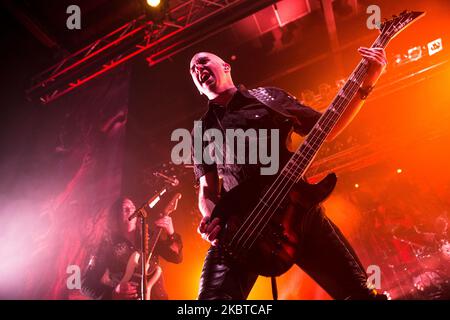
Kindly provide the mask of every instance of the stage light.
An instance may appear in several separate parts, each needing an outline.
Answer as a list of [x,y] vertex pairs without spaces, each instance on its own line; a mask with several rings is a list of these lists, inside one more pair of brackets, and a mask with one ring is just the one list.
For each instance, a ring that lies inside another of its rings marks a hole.
[[143,9],[148,19],[157,24],[163,23],[163,21],[169,22],[168,16],[169,8],[169,1],[167,0],[144,0],[146,1],[140,0],[143,2],[141,2],[144,7]]
[[443,50],[442,38],[439,38],[429,42],[425,45],[420,45],[412,47],[408,49],[407,54],[403,54],[397,53],[399,54],[394,55],[395,66],[398,66],[406,64],[417,61],[427,56],[431,56]]
[[359,188],[359,184],[357,182],[354,186],[355,188]]
[[392,300],[392,298],[389,292],[388,291],[384,291],[383,294],[386,295],[387,299],[388,300]]
[[400,168],[399,167],[396,171],[398,175],[399,174],[402,173],[402,169]]
[[161,1],[159,0],[147,0],[147,4],[152,7],[156,7],[160,5]]
[[443,48],[442,43],[442,39],[440,38],[433,41],[432,41],[427,44],[428,50],[429,55],[431,56],[440,51],[442,51]]
[[401,54],[397,54],[396,56],[395,54],[395,62],[396,64],[400,64],[402,61],[402,56]]
[[315,95],[313,91],[311,90],[305,90],[301,92],[301,98],[303,102],[307,105],[313,105],[316,99],[315,100]]
[[417,47],[410,48],[408,51],[408,57],[410,61],[415,61],[419,60],[422,56],[422,50],[421,46],[415,46]]

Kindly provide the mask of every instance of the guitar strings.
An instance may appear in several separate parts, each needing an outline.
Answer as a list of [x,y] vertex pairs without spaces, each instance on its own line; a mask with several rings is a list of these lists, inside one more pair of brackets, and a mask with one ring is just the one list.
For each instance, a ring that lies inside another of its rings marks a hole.
[[[289,192],[296,183],[299,182],[303,175],[301,175],[299,179],[298,177],[293,182],[291,178],[293,174],[288,177],[288,183],[285,184],[279,192],[279,193],[273,201],[277,204],[275,208],[272,209],[271,207],[265,212],[253,230],[248,236],[247,240],[241,245],[244,246],[262,222],[266,221],[261,228],[259,233],[264,229],[273,214],[277,210],[279,206],[284,200]],[[313,142],[310,144],[314,147],[310,148],[306,153],[306,156],[302,157],[300,163],[296,166],[296,170],[305,164],[310,163],[314,160],[313,159],[317,153],[313,150],[316,146],[320,146],[326,138],[322,133],[312,138]],[[254,239],[254,241],[250,243],[249,247],[251,247],[256,239],[260,235],[258,234]],[[333,116],[328,117],[328,122],[334,121]],[[270,214],[269,218],[266,220],[267,213]],[[281,199],[278,199],[280,195],[284,195]],[[307,167],[302,171],[306,173]],[[339,119],[341,115],[339,115],[336,119]],[[287,191],[284,190],[287,186]]]
[[[367,62],[365,59],[357,66],[357,71],[352,74],[349,78],[350,79],[351,79],[355,77],[359,80],[355,83],[352,83],[348,86],[350,90],[355,90],[355,84],[357,85],[356,89],[361,84],[357,83],[362,79],[359,79],[364,71],[365,73],[364,67],[367,67]],[[310,144],[312,145],[316,145],[317,140],[319,140],[319,145],[321,144],[326,137],[321,134],[319,134],[317,138],[317,136],[312,138],[313,141],[315,137],[317,139]],[[307,152],[307,157],[303,157],[301,162],[297,165],[297,169],[303,165],[304,160],[311,163],[312,160],[308,160],[309,155],[310,156],[309,152]],[[382,42],[386,40],[388,37],[383,37],[382,35],[377,38],[377,39],[372,46],[376,46],[381,44],[377,44],[378,41]],[[268,220],[260,230],[260,231],[257,236],[250,245],[250,247],[251,247],[256,239],[267,224],[270,219],[270,217]],[[261,219],[257,224],[254,229],[250,234],[249,237],[256,231],[262,220],[263,221],[265,220]],[[298,176],[295,182],[292,186],[290,186],[289,190],[302,178],[302,174]],[[332,106],[335,108],[341,108],[342,106],[338,100],[335,107],[335,105]],[[335,115],[330,116],[332,117],[327,118],[326,117],[324,122],[325,122],[331,118],[334,122],[335,118],[334,120]],[[282,202],[287,195],[286,193],[285,195],[280,202]],[[348,88],[342,87],[342,91],[344,91]],[[264,217],[265,219],[266,214],[271,212],[267,211],[268,212],[264,213]],[[338,113],[337,117],[338,118],[342,115]],[[278,207],[279,207],[279,203],[275,209],[275,212]],[[245,245],[247,241],[243,242],[243,246]],[[353,92],[353,96],[357,93],[355,92],[357,91]],[[278,194],[276,200],[274,201],[278,200],[279,195]],[[293,157],[299,154],[297,152]],[[290,180],[291,175],[287,178]],[[284,189],[287,186],[283,186],[283,191]],[[271,216],[273,216],[274,212],[273,211]],[[328,122],[327,126],[330,122],[331,121],[328,121]],[[307,171],[306,170],[305,168],[303,172]],[[310,151],[313,150],[312,148]],[[383,46],[383,44],[380,45]],[[290,170],[292,169],[287,169]],[[270,206],[269,209],[271,208]],[[259,211],[258,214],[260,213]]]
[[[276,179],[273,184],[259,202],[258,205],[262,203],[269,209],[272,207],[267,204],[270,201],[272,204],[272,197],[277,194],[277,197],[273,200],[276,201],[280,194],[281,190],[271,190],[274,189],[279,189],[281,184],[283,184],[283,190],[286,186],[286,178],[290,182],[296,182],[292,181],[291,177],[287,175],[280,174]],[[246,224],[249,218],[256,214],[256,217],[254,217],[252,223],[257,219],[258,215],[260,215],[261,210],[260,208],[259,212],[252,212],[243,223]],[[241,235],[241,237],[237,240],[238,244],[251,226],[250,224],[246,229]],[[291,163],[289,160],[283,169],[282,174],[285,170]],[[314,135],[310,138],[312,141],[311,145],[316,145],[314,140],[315,136]],[[296,169],[304,163],[302,161],[295,165]],[[266,201],[261,200],[265,199],[270,192],[272,192]],[[258,227],[262,220],[260,220],[255,227],[254,230]],[[296,152],[291,159],[298,156],[298,152]],[[235,236],[230,243],[232,243],[240,230],[239,229]],[[258,206],[257,206],[254,211],[258,209]],[[253,231],[248,235],[251,236]],[[305,155],[310,156],[308,153]],[[303,157],[304,160],[307,157]],[[267,214],[265,212],[264,216]],[[300,151],[301,147],[300,148],[298,151]],[[245,246],[245,241],[244,244]]]
[[[362,79],[358,79],[365,72],[364,67],[367,67],[367,63],[365,59],[357,66],[357,71],[352,74],[348,79],[352,79],[356,77],[357,81],[356,83],[353,80],[350,85],[349,84],[347,89],[345,85],[340,91],[345,92],[345,90],[350,89],[350,91],[354,90],[361,84],[357,83]],[[285,181],[287,177],[288,181],[292,182],[292,174],[296,172],[291,169],[293,168],[288,168],[289,164],[291,164],[290,160],[286,165],[282,172],[287,168],[287,171],[286,169],[288,175],[284,175],[284,177],[282,177],[281,182],[285,182]],[[322,133],[318,134],[320,135],[315,136],[313,135],[311,139],[312,141],[309,145],[315,146],[317,142],[318,141],[319,141],[319,145],[321,144],[326,136],[326,134],[324,137]],[[313,155],[315,151],[311,148],[302,159],[296,166],[295,170],[296,170],[304,164],[305,159],[307,163],[313,161],[308,159],[307,157],[311,156],[310,151],[313,150]],[[256,207],[248,217],[244,223],[238,231],[235,236],[240,232],[242,228],[251,216],[255,215],[256,213],[256,217],[252,220],[254,221],[255,220],[257,216],[261,214],[262,209],[255,213],[255,211],[258,207],[257,205]],[[261,219],[253,229],[254,230],[250,232],[249,237],[249,239],[252,235],[257,229],[261,222],[264,221],[265,216],[269,213],[271,212],[267,210],[263,215],[263,219]],[[332,113],[331,117],[327,117],[320,123],[325,123],[325,125],[329,125],[331,121],[332,122],[336,119],[332,119],[336,116],[336,112],[334,115]],[[345,99],[341,100],[337,99],[337,103],[332,106],[336,109],[341,108],[343,104],[341,103],[345,101]],[[383,41],[387,39],[387,36],[385,39],[382,35],[377,38],[377,39],[372,46],[376,46],[376,44],[379,40]],[[275,186],[277,182],[278,181],[275,181],[263,197],[264,198]],[[242,234],[242,236],[238,239],[238,243],[240,242],[242,238],[249,229],[250,225]],[[293,185],[299,181],[302,177],[302,175],[300,175],[294,182],[292,186],[288,188],[291,189]],[[261,228],[259,234],[257,235],[258,237],[260,233],[264,228],[268,221],[267,221],[263,227]],[[297,152],[292,156],[294,157],[299,155],[297,150]],[[274,190],[273,193],[270,195],[269,200],[271,199],[274,194]],[[275,202],[277,200],[280,195],[278,192]],[[338,119],[341,115],[342,114],[337,113]],[[250,248],[252,246],[255,240],[250,244]],[[283,187],[283,191],[285,189],[286,185],[286,183]],[[266,207],[268,206],[264,201],[263,203]],[[356,90],[352,95],[354,96],[356,94]],[[272,205],[267,208],[270,210],[273,204]],[[243,244],[244,247],[247,241],[246,240]],[[278,207],[280,206],[278,204],[275,210],[275,212]],[[277,188],[279,188],[279,182],[276,187]],[[230,245],[233,241],[235,237],[233,237],[232,242],[231,240]],[[283,201],[286,196],[287,195],[285,195],[282,200]],[[280,176],[275,180],[279,180]],[[260,202],[261,204],[262,200],[261,198]],[[309,143],[309,138],[308,141]],[[288,172],[291,171],[293,172]]]
[[[263,230],[271,218],[294,185],[299,182],[303,175],[298,176],[292,185],[287,184],[282,187],[282,193],[284,193],[284,189],[288,186],[288,190],[279,202],[279,194],[274,201],[276,205],[275,209],[271,212],[269,208],[257,224],[254,229],[254,231],[249,234],[248,239],[244,242],[242,246],[244,246],[262,222],[266,221],[260,229]],[[304,167],[305,161],[308,167],[317,153],[314,148],[321,145],[325,139],[327,135],[325,135],[322,132],[317,135],[312,137],[311,142],[312,148],[306,152],[306,156],[302,157],[300,162],[297,164],[296,169]],[[362,77],[366,70],[367,64],[363,64],[358,67],[360,69],[358,73],[354,73],[354,76],[351,78],[356,78],[357,82],[348,86],[349,92],[353,91],[352,96],[356,94],[357,89],[360,85],[360,81],[362,80]],[[330,117],[326,118],[322,123],[329,126],[329,123],[340,118],[342,115],[342,113],[333,113]],[[258,234],[250,244],[249,247],[251,247],[261,232],[261,230]],[[338,99],[335,109],[340,109],[341,106]],[[307,166],[302,171],[303,173],[307,171]],[[268,213],[269,215],[269,219],[265,219]],[[289,180],[293,175],[293,174],[289,175]],[[345,101],[341,100],[341,104]]]
[[[313,148],[309,148],[305,156],[301,157],[301,161],[296,165],[294,165],[296,170],[297,169],[306,163],[313,161],[308,159],[313,155],[311,151],[314,153],[314,147],[321,144],[325,138],[322,131],[320,133],[315,136],[313,135],[311,138],[311,142],[309,143]],[[280,190],[275,191],[278,193],[271,203],[278,205],[273,209],[274,212],[278,209],[279,205],[285,198],[285,194],[284,190],[287,186],[289,190],[285,193],[289,193],[290,185],[296,185],[296,181],[291,179],[292,175],[288,175],[281,181],[282,185]],[[247,242],[253,234],[256,231],[260,224],[264,222],[265,216],[273,210],[271,205],[266,211],[259,220],[242,245],[244,247]],[[324,122],[328,122],[328,125],[333,119],[333,113],[330,113],[330,116],[325,118]],[[265,226],[265,224],[259,229],[262,230]],[[260,213],[258,213],[255,218],[256,219]],[[280,195],[283,197],[279,200]],[[283,183],[287,179],[287,183]],[[250,248],[253,243],[253,241],[250,245]],[[290,170],[295,171],[291,169],[287,169]]]

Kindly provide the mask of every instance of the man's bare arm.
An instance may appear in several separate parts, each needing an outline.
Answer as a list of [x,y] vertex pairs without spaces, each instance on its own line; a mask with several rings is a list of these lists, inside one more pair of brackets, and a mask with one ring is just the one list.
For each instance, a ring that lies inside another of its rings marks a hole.
[[216,218],[210,221],[210,217],[214,208],[216,204],[219,199],[219,180],[217,172],[209,172],[200,178],[199,199],[199,204],[198,202],[199,209],[203,217],[199,225],[197,232],[201,234],[202,238],[212,243],[213,245],[217,243],[216,239],[219,233],[221,228],[219,224],[220,222],[218,218]]
[[[369,69],[362,85],[363,88],[373,87],[376,83],[381,75],[387,64],[386,52],[381,48],[361,48],[357,51],[359,51],[361,55],[369,61]],[[326,141],[331,141],[337,137],[349,124],[360,110],[365,101],[360,99],[358,93],[349,104],[347,108],[328,137]]]
[[198,199],[198,203],[199,209],[203,217],[210,216],[218,200],[219,184],[219,179],[216,171],[212,172],[209,172],[200,178],[200,183]]

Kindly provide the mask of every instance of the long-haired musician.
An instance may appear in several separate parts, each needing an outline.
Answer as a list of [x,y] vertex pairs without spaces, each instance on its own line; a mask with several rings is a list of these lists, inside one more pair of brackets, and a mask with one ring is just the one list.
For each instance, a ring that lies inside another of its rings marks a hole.
[[[108,215],[108,228],[103,240],[94,255],[92,255],[87,268],[83,275],[81,289],[83,294],[94,299],[128,299],[137,299],[139,295],[139,281],[122,282],[129,260],[133,253],[140,250],[140,234],[136,218],[129,221],[128,218],[136,209],[132,200],[127,197],[120,197],[112,206]],[[164,282],[159,263],[159,256],[172,263],[182,263],[182,241],[180,235],[175,232],[171,216],[158,217],[153,223],[154,226],[162,228],[163,232],[161,237],[157,243],[151,259],[148,275],[156,278],[151,290],[151,300],[167,300],[168,296],[164,286]]]

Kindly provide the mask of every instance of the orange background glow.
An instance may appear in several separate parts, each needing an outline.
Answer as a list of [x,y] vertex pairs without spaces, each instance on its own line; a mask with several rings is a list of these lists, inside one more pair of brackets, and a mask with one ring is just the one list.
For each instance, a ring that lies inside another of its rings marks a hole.
[[[353,123],[346,129],[345,138],[351,133],[356,133],[368,131],[377,133],[359,143],[368,146],[367,156],[354,166],[336,171],[341,178],[333,195],[326,201],[325,206],[328,216],[339,226],[355,247],[365,265],[369,264],[371,257],[365,250],[364,243],[353,242],[354,236],[366,221],[360,213],[360,209],[349,199],[357,192],[366,193],[375,198],[384,200],[387,205],[394,204],[401,208],[402,204],[407,203],[414,205],[420,213],[410,213],[425,221],[431,207],[430,203],[426,204],[423,200],[432,195],[444,200],[449,194],[450,171],[448,167],[450,162],[450,68],[448,63],[450,46],[447,10],[441,10],[433,1],[423,1],[423,6],[419,9],[427,11],[427,16],[395,39],[387,50],[390,62],[386,76],[389,80],[405,70],[394,66],[393,55],[397,52],[403,52],[411,47],[424,44],[437,38],[442,38],[444,48],[432,61],[424,59],[413,62],[407,74],[412,74],[439,62],[446,62],[431,72],[418,73],[406,80],[390,85],[388,80],[382,81]],[[195,233],[195,226],[177,226],[184,237],[184,261],[182,265],[175,265],[163,262],[166,285],[171,299],[196,299],[203,260],[208,245]],[[328,295],[304,273],[296,266],[278,279],[279,299],[329,299]],[[272,299],[270,279],[260,277],[250,295],[250,299]],[[413,191],[395,187],[395,179],[404,179],[416,186]],[[311,83],[322,82],[322,73],[318,72],[315,79],[311,79]],[[392,186],[388,191],[379,187],[383,184]],[[414,199],[421,199],[421,203],[416,205]],[[333,168],[334,163],[327,163],[328,167]],[[356,49],[355,56],[348,59],[357,59]]]

